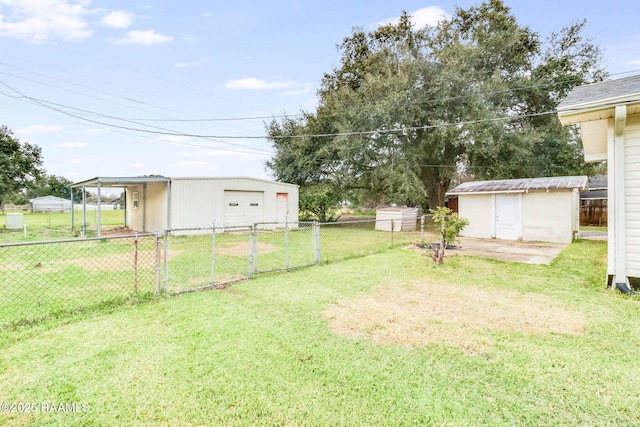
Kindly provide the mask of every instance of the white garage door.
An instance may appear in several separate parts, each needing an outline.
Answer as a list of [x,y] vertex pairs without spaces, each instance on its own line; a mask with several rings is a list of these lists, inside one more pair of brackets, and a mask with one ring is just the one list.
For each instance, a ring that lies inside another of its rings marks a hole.
[[224,222],[226,226],[247,225],[251,225],[255,223],[264,221],[264,193],[256,191],[224,191]]

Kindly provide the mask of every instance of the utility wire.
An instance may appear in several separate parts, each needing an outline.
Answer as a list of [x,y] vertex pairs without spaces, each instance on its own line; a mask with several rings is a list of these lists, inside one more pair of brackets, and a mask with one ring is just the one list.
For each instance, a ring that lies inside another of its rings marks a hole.
[[[118,129],[155,134],[170,136],[195,137],[209,139],[215,142],[235,146],[248,150],[255,150],[252,152],[248,151],[226,150],[227,151],[237,152],[247,154],[269,155],[273,154],[271,151],[263,150],[225,141],[218,141],[210,137],[193,134],[188,134],[175,132],[157,131],[127,127],[99,121],[84,117],[50,106],[48,102],[39,100],[28,96],[22,93],[0,80],[1,84],[19,94],[21,96],[13,96],[2,91],[0,91],[3,95],[17,99],[21,98],[26,99],[43,107],[74,118],[92,123],[110,127]],[[215,147],[206,146],[176,141],[169,141],[169,142],[182,145],[199,147],[203,148],[216,149]]]

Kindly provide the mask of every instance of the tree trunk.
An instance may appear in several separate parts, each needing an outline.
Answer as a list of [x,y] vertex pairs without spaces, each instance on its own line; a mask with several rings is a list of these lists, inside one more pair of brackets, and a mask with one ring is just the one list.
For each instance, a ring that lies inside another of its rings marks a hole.
[[433,167],[422,167],[422,181],[427,192],[429,207],[431,209],[445,205],[445,195],[451,182],[450,178],[443,177],[438,169]]

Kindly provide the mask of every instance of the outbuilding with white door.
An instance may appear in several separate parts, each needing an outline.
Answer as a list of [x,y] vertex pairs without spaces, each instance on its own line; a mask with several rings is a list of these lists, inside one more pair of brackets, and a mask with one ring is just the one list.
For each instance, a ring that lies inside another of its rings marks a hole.
[[109,188],[121,189],[125,194],[125,216],[126,226],[133,230],[144,232],[185,229],[210,228],[214,226],[220,229],[242,226],[246,227],[261,222],[264,228],[284,227],[285,221],[294,224],[298,221],[298,185],[245,177],[174,177],[150,176],[148,177],[98,177],[72,184],[72,188],[97,189],[98,193]]
[[588,186],[587,176],[566,176],[564,177],[552,177],[468,182],[461,184],[446,193],[449,198],[458,197],[458,212],[460,216],[469,220],[469,224],[460,235],[466,237],[512,240],[556,242],[571,242],[577,235],[579,227],[580,192]]

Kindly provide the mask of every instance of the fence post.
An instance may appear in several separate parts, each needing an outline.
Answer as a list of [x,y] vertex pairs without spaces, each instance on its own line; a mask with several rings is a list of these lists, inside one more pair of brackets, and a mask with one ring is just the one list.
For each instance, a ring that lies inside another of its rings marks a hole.
[[319,265],[321,257],[320,230],[320,226],[318,222],[314,220],[312,227],[313,233],[314,255],[314,263]]
[[155,230],[155,265],[154,269],[155,273],[154,282],[154,292],[156,296],[160,293],[160,250],[161,246],[160,241],[160,232],[157,230]]
[[288,230],[289,232],[288,223],[288,218],[285,218],[285,269],[289,270],[289,249]]
[[395,220],[393,219],[391,219],[391,247],[393,247],[394,243],[394,234]]
[[162,289],[161,287],[162,292],[168,292],[168,275],[169,271],[168,260],[169,233],[169,230],[165,230],[164,235],[164,239],[163,244],[164,252],[163,257],[164,255],[163,266],[163,274]]
[[249,244],[248,265],[248,278],[252,278],[253,268],[253,258],[254,252],[253,248],[254,244],[254,230],[255,226],[254,224],[251,228],[249,235]]
[[138,237],[137,233],[135,233],[134,240],[134,266],[133,270],[134,280],[134,295],[138,296],[137,295],[138,283],[138,248],[139,250],[138,243]]
[[216,234],[215,225],[213,225],[212,230],[212,235],[211,256],[211,285],[215,285],[215,252]]
[[426,217],[426,215],[422,215],[421,218],[420,227],[421,243],[423,244],[425,243],[424,236],[424,225]]

